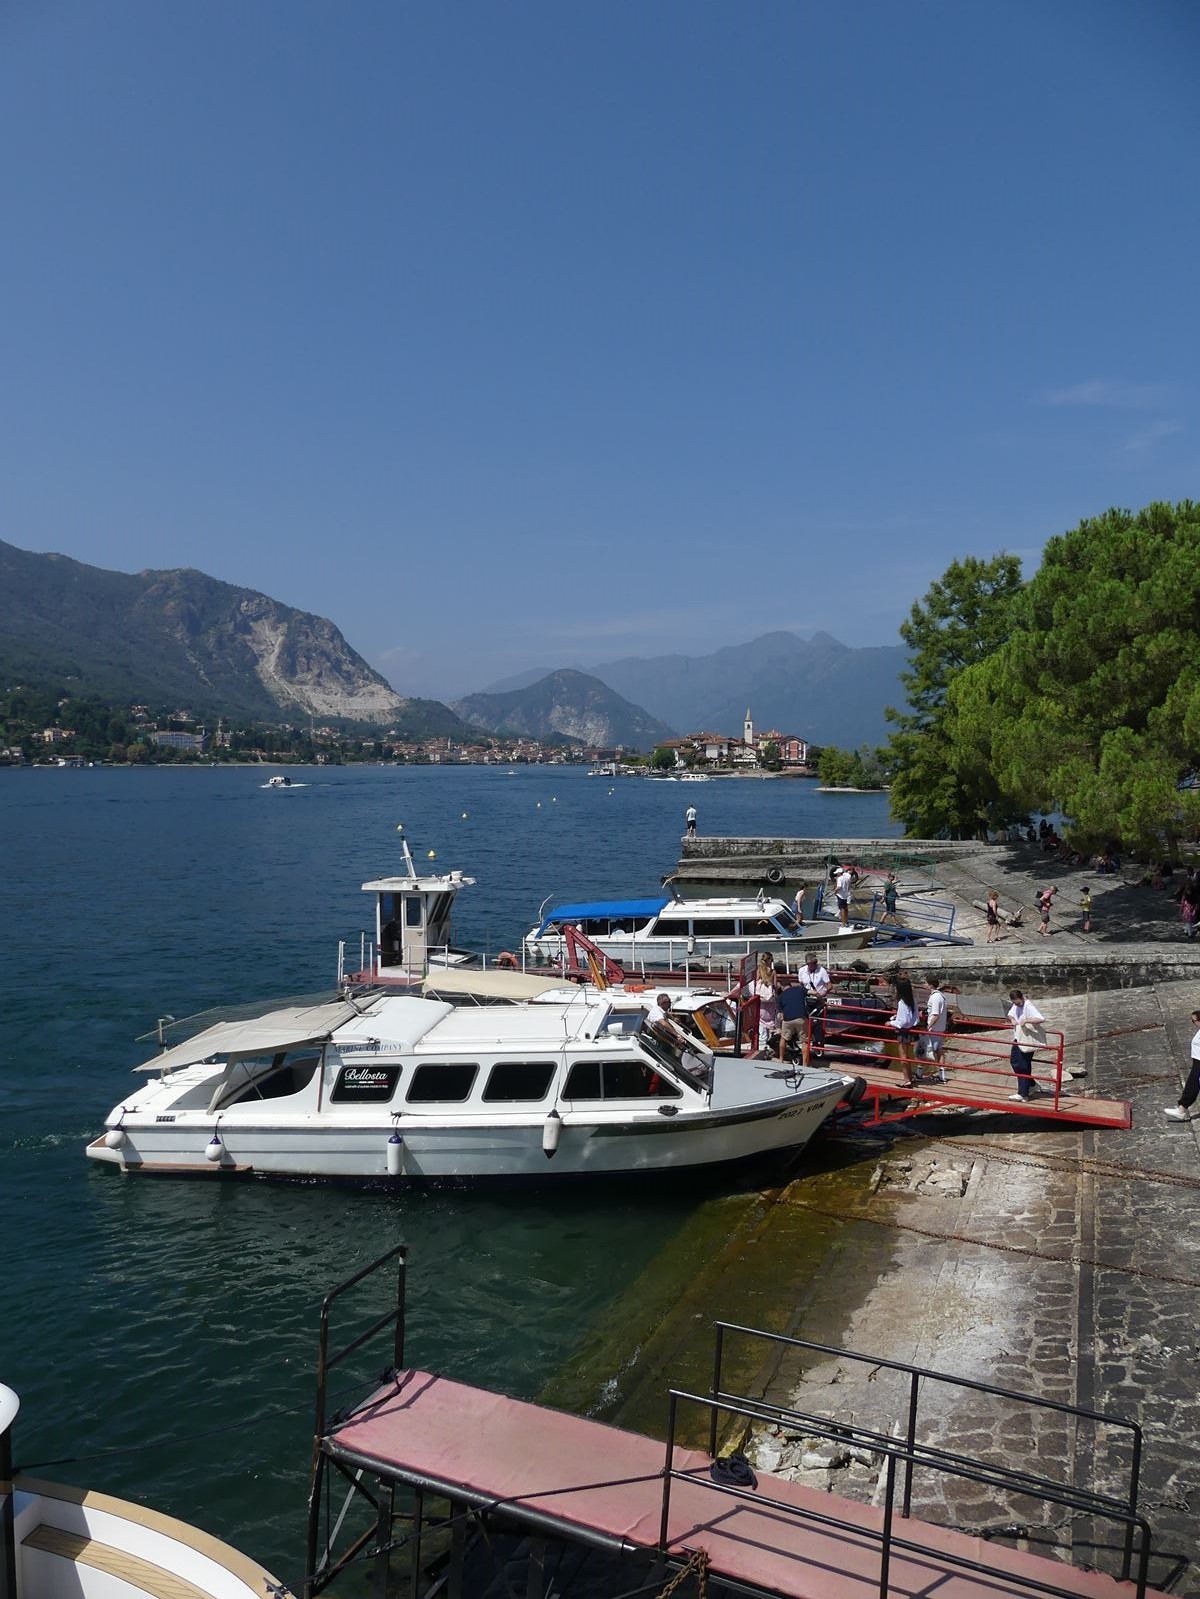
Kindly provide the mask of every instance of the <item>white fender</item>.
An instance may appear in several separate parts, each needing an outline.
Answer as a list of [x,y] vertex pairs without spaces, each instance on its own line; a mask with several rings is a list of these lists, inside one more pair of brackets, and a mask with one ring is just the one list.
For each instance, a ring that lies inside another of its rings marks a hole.
[[213,1134],[205,1149],[205,1155],[207,1160],[212,1163],[222,1162],[225,1152],[224,1146],[218,1131],[214,1130]]
[[104,1143],[107,1148],[115,1150],[120,1149],[127,1142],[127,1134],[120,1126],[109,1129],[104,1136]]
[[387,1174],[392,1177],[399,1177],[403,1173],[404,1153],[403,1140],[398,1131],[393,1131],[387,1142],[386,1151]]
[[559,1145],[562,1127],[562,1119],[557,1110],[552,1110],[546,1118],[543,1128],[542,1141],[543,1152],[549,1160],[553,1157]]

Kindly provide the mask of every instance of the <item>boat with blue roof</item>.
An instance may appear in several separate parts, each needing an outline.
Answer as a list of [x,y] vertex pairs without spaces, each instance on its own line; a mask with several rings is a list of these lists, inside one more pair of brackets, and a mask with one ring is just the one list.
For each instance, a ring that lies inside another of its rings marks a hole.
[[537,922],[522,941],[527,966],[560,965],[567,956],[567,927],[572,928],[630,973],[652,970],[732,966],[751,954],[771,953],[777,965],[793,967],[801,962],[808,947],[829,945],[845,951],[864,948],[873,941],[877,930],[871,923],[853,922],[845,926],[829,918],[805,923],[792,903],[763,893],[745,897],[684,898],[666,893],[651,897],[544,904]]

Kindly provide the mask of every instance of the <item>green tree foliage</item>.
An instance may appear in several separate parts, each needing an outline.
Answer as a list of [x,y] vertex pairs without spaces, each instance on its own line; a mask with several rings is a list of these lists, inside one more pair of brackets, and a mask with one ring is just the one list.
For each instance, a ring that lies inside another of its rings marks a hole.
[[654,770],[665,771],[673,771],[676,764],[674,752],[671,748],[664,746],[659,746],[654,749],[650,764]]
[[778,744],[771,739],[764,743],[760,756],[760,763],[766,770],[779,770],[781,766],[781,756]]
[[881,789],[887,781],[881,751],[874,751],[864,744],[856,752],[826,745],[821,751],[818,763],[818,773],[821,783],[827,788]]
[[1175,505],[1156,503],[1138,513],[1113,509],[1048,542],[1041,567],[1013,608],[1011,636],[954,681],[949,699],[957,749],[987,753],[1000,784],[1028,808],[1059,809],[1069,819],[1072,841],[1084,848],[1116,837],[1126,846],[1159,851],[1200,830],[1200,793],[1180,787],[1200,766],[1200,507],[1188,500]]
[[1022,586],[1018,557],[1002,552],[987,562],[973,557],[954,562],[913,607],[899,631],[910,652],[910,665],[902,675],[909,703],[904,712],[888,708],[888,717],[896,726],[884,757],[892,772],[891,809],[910,835],[967,837],[1007,821],[1014,813],[1013,802],[997,785],[989,752],[974,729],[957,727],[959,711],[950,690],[963,672],[994,655],[1009,634],[1015,600]]

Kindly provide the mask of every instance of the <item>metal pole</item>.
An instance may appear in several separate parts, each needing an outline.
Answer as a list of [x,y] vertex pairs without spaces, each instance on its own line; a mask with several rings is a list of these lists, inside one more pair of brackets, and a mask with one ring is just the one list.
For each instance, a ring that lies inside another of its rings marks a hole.
[[[722,1361],[724,1329],[719,1323],[716,1328],[712,1393],[714,1401],[721,1388]],[[709,1452],[710,1456],[715,1459],[716,1455],[718,1423],[718,1412],[715,1401],[710,1411]]]
[[918,1372],[913,1371],[910,1376],[909,1410],[905,1444],[907,1457],[905,1463],[904,1492],[902,1513],[906,1518],[910,1515],[913,1463],[913,1456],[915,1445],[916,1417],[919,1385]]
[[893,1502],[895,1483],[895,1456],[890,1453],[887,1458],[886,1477],[886,1494],[882,1532],[882,1542],[880,1572],[879,1599],[888,1599],[893,1510]]
[[14,1510],[14,1496],[12,1460],[11,1429],[19,1408],[19,1398],[12,1389],[0,1383],[0,1497],[0,1599],[17,1599]]
[[668,1433],[663,1478],[663,1496],[660,1526],[659,1548],[661,1552],[666,1553],[668,1542],[669,1505],[677,1406],[676,1395],[672,1393],[669,1398]]

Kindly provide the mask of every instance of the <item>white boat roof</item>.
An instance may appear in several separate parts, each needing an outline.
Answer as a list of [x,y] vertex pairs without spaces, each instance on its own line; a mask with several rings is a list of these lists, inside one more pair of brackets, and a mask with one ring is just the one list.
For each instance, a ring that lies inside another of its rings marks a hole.
[[434,874],[423,876],[400,875],[385,877],[365,882],[361,885],[363,890],[369,892],[384,892],[419,891],[432,892],[453,890],[476,883],[475,879],[465,875],[460,871],[454,870],[447,874]]
[[359,1015],[355,1007],[345,1000],[315,1005],[286,1007],[252,1019],[218,1023],[182,1043],[172,1047],[135,1070],[142,1072],[160,1072],[192,1065],[218,1055],[227,1058],[272,1054],[325,1042],[335,1030]]
[[[421,1037],[420,1048],[429,1051],[466,1046],[485,1048],[526,1048],[559,1049],[576,1039],[593,1037],[611,1008],[608,1002],[578,991],[574,1002],[504,1006],[446,1007],[449,1013]],[[627,1005],[619,1008],[644,1011],[644,1006]]]
[[571,989],[578,991],[576,986],[565,982],[561,975],[543,975],[503,969],[437,968],[429,973],[422,982],[422,991],[426,993],[464,995],[484,998],[531,999],[550,993]]

